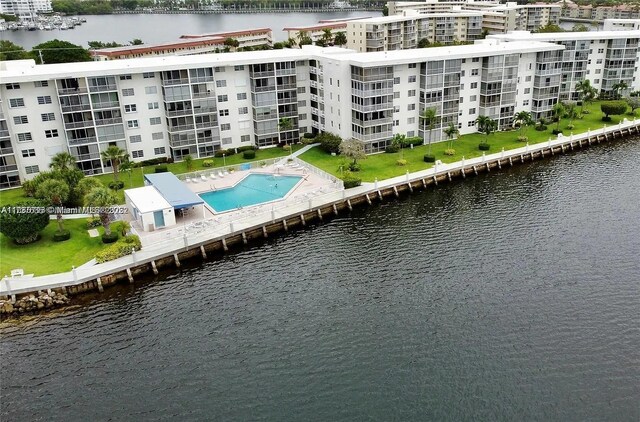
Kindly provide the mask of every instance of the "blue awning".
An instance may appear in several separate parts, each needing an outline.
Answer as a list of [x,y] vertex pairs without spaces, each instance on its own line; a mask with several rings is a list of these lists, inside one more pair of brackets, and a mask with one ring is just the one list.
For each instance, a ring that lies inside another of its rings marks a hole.
[[168,172],[163,173],[149,174],[144,175],[144,179],[148,184],[153,185],[164,198],[170,204],[176,209],[182,209],[205,203],[199,196],[192,191],[172,173]]

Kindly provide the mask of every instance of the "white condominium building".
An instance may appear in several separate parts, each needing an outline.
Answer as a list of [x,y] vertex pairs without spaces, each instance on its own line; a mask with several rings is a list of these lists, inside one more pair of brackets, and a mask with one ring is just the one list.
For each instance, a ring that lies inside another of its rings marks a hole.
[[440,13],[420,14],[414,11],[405,11],[400,15],[364,19],[353,21],[347,23],[347,48],[362,52],[371,52],[396,50],[416,48],[420,39],[427,39],[431,43],[450,44],[454,42],[467,42],[480,38],[482,31],[482,13],[458,10],[452,12]]
[[[13,187],[47,169],[52,156],[64,150],[72,154],[85,174],[98,174],[111,171],[108,162],[101,161],[100,152],[114,144],[126,150],[134,162],[163,157],[181,160],[187,155],[200,158],[211,156],[218,150],[250,145],[266,147],[299,139],[304,132],[333,132],[344,139],[355,138],[364,141],[368,152],[382,151],[397,133],[424,137],[421,113],[427,108],[434,108],[440,118],[432,139],[442,140],[442,129],[454,123],[462,134],[476,132],[475,121],[480,114],[498,120],[501,128],[510,127],[515,112],[526,109],[537,118],[548,115],[567,87],[561,88],[569,62],[573,78],[584,64],[602,59],[602,74],[583,72],[603,89],[617,80],[628,80],[633,89],[638,89],[638,71],[627,68],[626,61],[637,58],[639,31],[614,31],[588,41],[592,48],[576,50],[583,37],[600,33],[545,34],[547,41],[512,34],[512,40],[493,38],[470,45],[363,53],[343,48],[309,46],[293,49],[44,65],[36,65],[32,60],[0,62],[0,188]],[[281,132],[278,121],[285,116],[293,122],[292,128]],[[614,69],[615,61],[620,60],[620,72]]]
[[563,100],[577,100],[579,96],[575,89],[576,83],[585,79],[589,79],[594,87],[605,97],[613,95],[613,86],[620,82],[625,82],[631,91],[640,89],[640,76],[638,72],[640,31],[636,30],[628,31],[609,31],[571,32],[532,34],[526,31],[517,31],[507,34],[491,35],[487,38],[505,41],[530,41],[555,43],[564,47],[559,98]]
[[616,30],[640,30],[640,19],[604,19],[603,31]]
[[39,13],[47,13],[52,12],[51,1],[49,0],[0,0],[0,14],[14,15],[22,19],[32,19]]

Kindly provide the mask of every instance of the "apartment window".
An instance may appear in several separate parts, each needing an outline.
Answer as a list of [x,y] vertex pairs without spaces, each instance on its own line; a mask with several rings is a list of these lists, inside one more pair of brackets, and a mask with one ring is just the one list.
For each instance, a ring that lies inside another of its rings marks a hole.
[[159,107],[159,103],[157,102],[151,102],[149,103],[148,104],[148,109],[150,110],[154,109],[158,109]]
[[218,95],[218,102],[226,102],[228,101],[228,97],[225,93],[225,95]]
[[531,90],[530,88],[525,88],[524,90],[524,94],[530,94]]
[[464,77],[466,73],[465,70],[461,70],[461,76]]
[[43,122],[50,121],[55,121],[55,114],[53,113],[45,113],[41,114],[41,119]]
[[145,94],[149,95],[152,94],[156,94],[157,92],[157,87],[155,86],[148,86],[146,87],[145,88]]
[[251,140],[251,136],[249,135],[242,135],[241,138],[241,142],[250,142]]
[[26,158],[29,157],[33,157],[37,154],[35,154],[35,149],[25,149],[21,151],[22,155],[22,157]]
[[594,84],[599,84],[600,82],[600,80],[599,79],[595,79],[594,82]]
[[469,111],[469,115],[475,115],[476,113],[476,108],[470,108]]
[[136,104],[126,104],[124,107],[126,113],[130,113],[135,112],[137,111],[137,107]]
[[398,126],[399,124],[399,120],[394,120],[393,123],[394,126]]
[[166,153],[166,151],[165,147],[156,147],[158,148],[154,148],[154,154],[157,155],[161,155]]
[[237,100],[246,100],[247,98],[247,93],[237,93]]
[[412,75],[408,77],[408,81],[409,83],[413,83],[416,82],[416,76],[414,75]]
[[53,129],[49,130],[45,130],[45,137],[48,138],[52,138],[57,137],[59,136],[58,129]]
[[415,124],[415,117],[412,117],[407,119],[407,124],[412,125],[410,124]]
[[134,128],[138,128],[139,126],[138,120],[128,120],[127,123],[127,127],[131,129]]
[[132,135],[134,136],[130,136],[129,139],[130,143],[137,143],[142,142],[142,138],[141,135]]
[[224,73],[225,69],[224,67],[215,67],[214,70],[215,72],[220,73]]
[[470,98],[470,102],[478,101],[477,100],[477,96],[475,95],[471,95]]
[[399,84],[400,82],[400,77],[396,77],[393,80],[393,84],[396,85],[394,84]]
[[409,104],[407,108],[408,111],[412,111],[415,110],[415,104]]
[[244,65],[238,65],[234,66],[234,71],[243,71],[244,69]]
[[523,106],[528,106],[529,104],[529,100],[524,100],[523,102]]
[[399,99],[400,97],[400,92],[394,92],[394,99]]
[[228,145],[232,143],[232,138],[230,137],[226,137],[221,139],[221,143],[224,145]]
[[298,116],[298,120],[306,120],[307,118],[307,114],[305,113],[306,114],[301,114]]
[[48,81],[35,81],[34,84],[35,87],[48,87]]
[[122,94],[124,97],[129,96],[134,96],[135,94],[134,89],[132,88],[127,88],[122,90]]
[[25,166],[25,170],[26,174],[31,174],[38,173],[39,171],[39,167],[38,165],[34,165],[32,166]]
[[7,90],[20,89],[20,85],[17,83],[10,83],[5,85]]
[[298,101],[298,107],[305,107],[306,105],[306,100],[302,100]]
[[407,137],[414,137],[415,135],[415,131],[411,130],[412,131],[407,131]]
[[161,124],[161,118],[159,117],[153,117],[149,119],[150,123],[150,125],[157,125]]
[[26,116],[14,116],[13,118],[14,124],[18,125],[21,124],[28,124],[28,117]]
[[468,123],[468,127],[472,127],[475,126],[475,120],[470,121]]
[[525,82],[530,82],[532,78],[530,75],[525,77]]
[[244,115],[248,114],[248,107],[240,107],[238,108],[238,112],[240,115]]
[[140,158],[144,157],[144,153],[143,150],[134,150],[136,151],[132,151],[132,158]]
[[604,49],[603,48],[599,48],[598,51],[599,55],[600,54],[604,53]]
[[153,72],[145,72],[144,71],[143,76],[144,79],[155,78],[155,73]]
[[479,74],[479,70],[477,69],[472,69],[471,74],[471,76],[477,76]]
[[472,62],[479,62],[479,58],[478,57],[474,57],[473,59],[472,57]]
[[217,80],[216,83],[216,87],[220,88],[228,86],[226,84],[226,80]]
[[303,87],[298,87],[297,89],[297,93],[300,94],[304,94],[306,91],[306,87],[302,86]]
[[478,84],[477,82],[473,82],[470,84],[470,88],[473,89],[477,89]]
[[597,59],[596,62],[596,64],[602,64],[603,60],[601,59]]
[[602,69],[596,69],[595,72],[596,74],[600,74]]
[[132,78],[131,74],[126,74],[128,75],[120,75],[119,78],[121,80],[131,80]]
[[219,111],[219,116],[224,117],[224,116],[228,116],[229,114],[229,110],[227,109],[222,109],[220,110]]
[[24,107],[24,99],[22,98],[13,98],[9,100],[10,108]]
[[155,132],[153,133],[152,134],[152,140],[160,140],[164,139],[164,133],[162,132]]
[[38,104],[42,105],[46,104],[50,104],[52,103],[51,96],[38,96],[37,98]]
[[231,128],[229,123],[224,123],[226,124],[221,124],[221,126],[220,126],[222,131],[226,131],[231,129]]
[[30,132],[27,132],[23,133],[18,133],[17,136],[18,142],[27,142],[32,141],[32,135]]
[[416,63],[410,63],[408,66],[409,69],[416,68]]

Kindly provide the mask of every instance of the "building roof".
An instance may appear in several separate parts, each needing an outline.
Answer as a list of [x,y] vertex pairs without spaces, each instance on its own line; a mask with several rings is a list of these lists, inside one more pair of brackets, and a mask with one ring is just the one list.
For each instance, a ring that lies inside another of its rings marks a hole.
[[142,213],[152,212],[167,209],[172,207],[158,191],[154,186],[146,186],[137,188],[125,190],[125,194],[133,205]]
[[220,45],[224,43],[224,38],[220,37],[202,37],[204,38],[179,40],[166,43],[149,45],[129,46],[107,48],[92,50],[91,54],[95,56],[106,56],[110,57],[131,54],[143,54],[172,49],[177,49],[193,47],[200,47],[212,45]]
[[211,33],[205,34],[191,34],[181,35],[180,38],[189,38],[216,37],[222,37],[227,38],[232,37],[263,34],[272,32],[272,28],[254,28],[254,29],[226,32]]
[[496,39],[510,41],[535,41],[539,42],[560,41],[585,40],[604,40],[626,38],[640,38],[640,30],[630,30],[626,31],[616,30],[608,31],[569,32],[543,33],[532,33],[528,31],[511,31],[506,34],[499,34],[489,35],[487,39]]
[[149,174],[144,175],[145,181],[151,184],[173,208],[178,209],[187,208],[196,205],[203,204],[204,202],[199,196],[192,191],[172,173],[168,172],[163,173]]

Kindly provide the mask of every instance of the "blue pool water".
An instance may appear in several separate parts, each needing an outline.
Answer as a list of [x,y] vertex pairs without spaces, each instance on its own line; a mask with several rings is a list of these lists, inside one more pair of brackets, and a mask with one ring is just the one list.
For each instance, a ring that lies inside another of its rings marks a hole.
[[254,174],[249,175],[243,179],[234,187],[200,194],[200,197],[217,212],[222,212],[232,210],[241,207],[249,206],[281,199],[295,186],[302,177],[298,176],[285,176],[265,174]]

